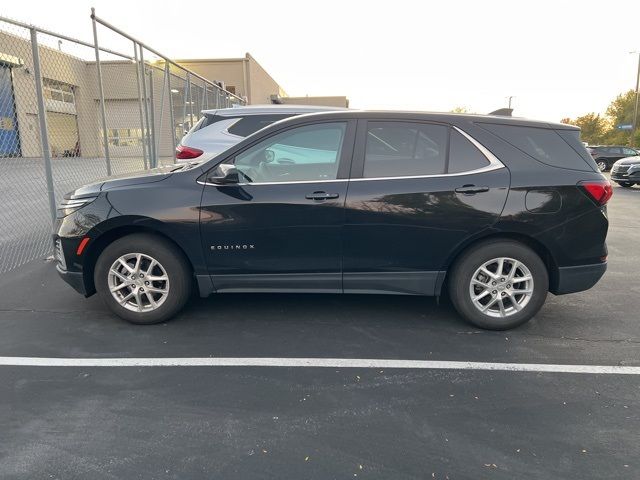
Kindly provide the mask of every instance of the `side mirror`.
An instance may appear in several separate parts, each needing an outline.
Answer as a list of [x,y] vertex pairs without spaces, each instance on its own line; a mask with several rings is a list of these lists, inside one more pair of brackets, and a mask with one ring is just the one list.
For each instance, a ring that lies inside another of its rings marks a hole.
[[239,183],[239,173],[237,169],[234,165],[230,164],[221,164],[216,167],[211,176],[209,176],[208,180],[213,183],[222,185],[227,184],[232,184]]
[[264,160],[266,163],[270,163],[274,161],[275,159],[275,153],[274,151],[270,149],[266,149],[264,152]]

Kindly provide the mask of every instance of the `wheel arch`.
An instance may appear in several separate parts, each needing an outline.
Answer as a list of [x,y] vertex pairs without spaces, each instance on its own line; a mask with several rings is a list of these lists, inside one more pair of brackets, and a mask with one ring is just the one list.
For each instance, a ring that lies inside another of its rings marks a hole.
[[137,225],[121,225],[110,229],[91,240],[84,254],[83,267],[83,280],[87,297],[96,293],[94,281],[94,276],[95,266],[101,252],[110,244],[116,240],[125,236],[138,233],[144,233],[156,236],[162,238],[172,244],[183,256],[192,273],[195,271],[193,263],[189,256],[181,245],[169,236],[161,231],[149,226]]
[[549,291],[554,292],[558,284],[558,266],[549,248],[541,242],[531,236],[517,232],[494,232],[474,239],[458,246],[450,256],[446,264],[444,276],[441,278],[439,288],[441,288],[447,284],[451,270],[463,253],[481,243],[503,240],[512,240],[524,244],[533,250],[541,259],[545,265],[549,278]]

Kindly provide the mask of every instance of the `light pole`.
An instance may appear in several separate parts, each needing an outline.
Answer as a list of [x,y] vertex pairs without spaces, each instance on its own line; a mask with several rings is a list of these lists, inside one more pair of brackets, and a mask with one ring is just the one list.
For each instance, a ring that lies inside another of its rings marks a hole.
[[640,52],[634,52],[629,53],[638,55],[638,65],[636,82],[635,93],[635,100],[634,115],[632,124],[631,139],[631,146],[635,146],[635,136],[638,123],[639,96],[640,80]]
[[511,109],[512,101],[512,99],[515,97],[513,96],[509,96],[507,97],[508,99],[508,108]]

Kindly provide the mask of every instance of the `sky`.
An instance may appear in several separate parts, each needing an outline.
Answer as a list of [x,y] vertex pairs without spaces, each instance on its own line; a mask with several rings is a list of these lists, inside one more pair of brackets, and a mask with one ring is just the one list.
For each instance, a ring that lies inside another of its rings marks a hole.
[[[97,15],[172,58],[213,58],[240,57],[249,51],[290,96],[347,95],[351,108],[449,111],[458,106],[482,114],[507,105],[507,96],[513,96],[514,115],[552,121],[592,112],[603,113],[615,95],[635,87],[638,55],[628,52],[640,50],[640,1],[598,0],[513,1],[345,0],[283,0],[227,2],[191,0],[187,1],[111,0],[23,0],[3,3],[1,15],[86,40],[92,40],[90,8],[95,6]],[[125,46],[113,35],[100,29],[100,43],[119,50]]]

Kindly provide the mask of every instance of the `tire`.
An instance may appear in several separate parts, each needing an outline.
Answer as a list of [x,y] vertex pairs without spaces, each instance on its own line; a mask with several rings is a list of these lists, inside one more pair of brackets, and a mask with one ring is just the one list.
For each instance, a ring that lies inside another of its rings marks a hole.
[[606,161],[602,160],[597,160],[596,162],[598,167],[601,172],[605,172],[608,170],[608,166]]
[[630,182],[617,182],[618,184],[619,185],[624,188],[629,188],[633,187],[634,183]]
[[[134,324],[152,324],[167,321],[183,308],[190,296],[192,285],[191,269],[183,254],[172,243],[158,236],[147,234],[133,234],[118,239],[107,246],[98,258],[94,271],[94,280],[97,292],[108,307],[118,316]],[[124,263],[118,260],[124,258]],[[111,292],[112,287],[116,292]]]
[[[533,250],[521,243],[509,240],[493,240],[476,245],[464,252],[455,263],[451,271],[448,284],[450,297],[457,312],[467,321],[480,328],[491,330],[507,330],[526,323],[538,312],[544,303],[548,292],[548,274],[545,264]],[[503,258],[503,274],[497,276],[499,263],[486,263]],[[488,272],[497,277],[493,279],[479,270],[485,265]],[[515,280],[510,283],[509,274],[515,265]],[[532,291],[530,295],[518,291],[526,292],[530,287]],[[480,310],[490,303],[485,313]],[[518,278],[526,279],[531,276],[531,280],[517,281]],[[479,299],[474,303],[471,293]]]

